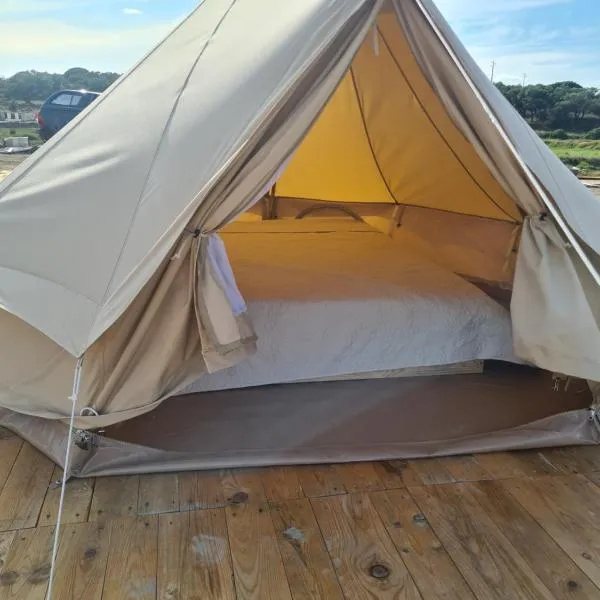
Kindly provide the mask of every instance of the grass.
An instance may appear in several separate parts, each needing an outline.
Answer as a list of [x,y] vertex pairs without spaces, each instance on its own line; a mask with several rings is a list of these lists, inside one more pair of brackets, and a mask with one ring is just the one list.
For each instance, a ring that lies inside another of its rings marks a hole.
[[39,135],[39,131],[37,127],[14,127],[10,126],[6,127],[2,126],[0,129],[0,140],[3,140],[8,137],[19,137],[26,136],[29,138],[30,144],[35,145],[41,144],[42,141]]
[[595,176],[600,176],[600,141],[575,139],[561,140],[548,139],[550,140],[545,140],[548,145],[563,162],[570,166],[576,167],[580,169],[582,175]]

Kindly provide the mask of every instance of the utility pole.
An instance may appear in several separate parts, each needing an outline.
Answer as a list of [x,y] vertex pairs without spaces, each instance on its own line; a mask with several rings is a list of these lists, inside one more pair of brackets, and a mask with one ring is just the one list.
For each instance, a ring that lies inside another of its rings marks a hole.
[[527,75],[525,72],[523,75],[522,87],[525,87],[526,77],[527,79]]
[[491,63],[491,75],[490,80],[493,84],[494,80],[494,75],[496,63],[497,62],[493,61]]

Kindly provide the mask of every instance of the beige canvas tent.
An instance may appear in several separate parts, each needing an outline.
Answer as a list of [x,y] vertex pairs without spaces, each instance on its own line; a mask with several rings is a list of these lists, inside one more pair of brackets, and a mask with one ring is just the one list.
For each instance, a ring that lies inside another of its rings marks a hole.
[[[205,0],[180,26],[98,100],[0,184],[0,424],[13,428],[62,465],[72,408],[77,447],[72,472],[85,475],[275,463],[384,458],[599,441],[595,410],[585,381],[600,381],[600,205],[534,134],[477,67],[430,0]],[[575,380],[566,390],[555,374]]]

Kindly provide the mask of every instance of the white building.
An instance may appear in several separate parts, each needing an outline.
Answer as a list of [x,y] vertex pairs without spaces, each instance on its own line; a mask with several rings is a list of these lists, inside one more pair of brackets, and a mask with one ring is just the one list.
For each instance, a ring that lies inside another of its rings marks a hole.
[[13,124],[35,122],[35,114],[32,112],[18,112],[14,111],[0,110],[0,123],[7,124]]

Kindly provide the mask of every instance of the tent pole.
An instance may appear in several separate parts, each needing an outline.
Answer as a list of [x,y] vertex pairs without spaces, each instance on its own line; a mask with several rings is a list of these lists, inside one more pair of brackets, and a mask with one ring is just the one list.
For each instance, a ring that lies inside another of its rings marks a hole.
[[75,416],[80,387],[83,362],[83,356],[77,359],[73,379],[72,393],[69,399],[71,400],[71,411],[63,471],[59,504],[56,524],[55,526],[54,537],[51,560],[51,565],[46,600],[51,600],[55,575],[56,565],[60,534],[60,529],[64,504],[66,484],[71,474],[69,474],[73,440],[73,433]]
[[402,205],[395,205],[390,221],[388,232],[389,237],[393,237],[395,230],[400,227],[403,214],[406,207]]
[[[459,70],[461,74],[484,109],[492,123],[497,130],[513,156],[520,166],[528,179],[572,246],[576,251],[596,282],[600,287],[600,275],[585,253],[583,249],[558,210],[527,164],[523,159],[486,100],[478,89],[447,40],[423,4],[421,0],[414,0],[419,9]],[[398,20],[401,15],[397,4],[398,0],[394,0],[394,6]]]

